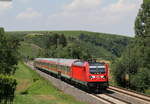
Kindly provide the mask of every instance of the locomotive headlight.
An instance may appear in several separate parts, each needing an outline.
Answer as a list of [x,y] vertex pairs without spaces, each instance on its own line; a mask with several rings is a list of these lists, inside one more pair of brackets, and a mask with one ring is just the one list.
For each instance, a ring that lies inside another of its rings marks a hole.
[[95,76],[90,76],[90,80],[91,79],[95,78]]
[[92,76],[92,78],[95,78],[95,76]]
[[105,79],[107,77],[105,76],[101,76],[101,78]]

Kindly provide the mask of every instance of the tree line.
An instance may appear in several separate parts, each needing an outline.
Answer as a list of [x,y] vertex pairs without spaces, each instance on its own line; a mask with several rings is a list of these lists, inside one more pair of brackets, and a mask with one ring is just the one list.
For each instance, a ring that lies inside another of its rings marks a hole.
[[16,87],[17,83],[16,79],[13,78],[13,76],[17,67],[17,64],[19,59],[18,55],[19,41],[8,37],[6,33],[5,33],[3,28],[0,28],[0,103],[3,104],[11,103],[13,102],[14,94]]

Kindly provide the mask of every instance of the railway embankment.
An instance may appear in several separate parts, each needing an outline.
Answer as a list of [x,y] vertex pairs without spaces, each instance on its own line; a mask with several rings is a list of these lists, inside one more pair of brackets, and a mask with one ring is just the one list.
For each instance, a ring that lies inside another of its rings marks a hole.
[[19,63],[18,68],[16,71],[15,77],[17,80],[17,90],[16,88],[14,103],[12,104],[86,104],[86,103],[78,101],[73,97],[69,95],[65,94],[61,91],[58,88],[54,87],[52,83],[44,79],[38,75],[35,71],[31,70],[31,68],[26,66],[25,64],[21,63]]

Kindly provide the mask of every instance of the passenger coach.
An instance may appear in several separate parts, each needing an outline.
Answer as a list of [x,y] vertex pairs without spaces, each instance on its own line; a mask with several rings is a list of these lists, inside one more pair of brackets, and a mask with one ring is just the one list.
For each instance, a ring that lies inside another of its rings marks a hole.
[[107,88],[109,84],[108,83],[108,64],[99,62],[93,62],[83,61],[76,59],[66,59],[44,58],[36,58],[34,62],[34,67],[37,69],[41,69],[49,72],[56,75],[60,78],[68,79],[69,80],[75,83],[78,83],[79,85],[83,85],[90,89],[94,90],[98,89],[99,90],[105,89]]

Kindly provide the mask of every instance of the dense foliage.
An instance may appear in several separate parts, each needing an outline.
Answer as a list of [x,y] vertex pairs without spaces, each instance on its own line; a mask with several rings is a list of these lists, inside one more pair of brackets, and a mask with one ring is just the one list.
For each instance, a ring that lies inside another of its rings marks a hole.
[[[50,57],[69,58],[77,58],[81,59],[96,58],[111,60],[113,60],[117,57],[120,57],[125,48],[132,39],[132,38],[117,35],[101,33],[82,31],[34,31],[22,32],[18,31],[20,32],[8,32],[9,36],[19,38],[21,41],[22,39],[21,45],[20,52],[22,56],[21,57],[32,59],[36,57]],[[19,33],[20,35],[20,36],[18,35]]]
[[11,102],[13,100],[15,88],[16,88],[16,84],[17,84],[16,80],[11,77],[15,72],[17,63],[18,63],[18,52],[17,50],[19,46],[19,41],[15,39],[8,37],[4,31],[4,29],[2,28],[0,28],[0,98],[1,96],[0,100],[0,103],[5,104],[8,102]]
[[6,104],[12,102],[13,102],[14,94],[16,87],[17,83],[15,79],[9,76],[0,75],[0,104]]
[[19,41],[15,39],[11,38],[8,38],[6,34],[4,33],[4,29],[2,28],[0,28],[0,60],[1,58],[0,63],[0,74],[10,75],[14,74],[18,60],[17,54],[18,56],[18,52],[17,50],[19,45]]
[[117,60],[115,65],[114,68],[115,69],[114,72],[115,79],[116,79],[119,85],[128,87],[135,90],[143,92],[145,92],[146,89],[150,89],[150,50],[150,1],[148,0],[144,0],[140,10],[137,16],[135,23],[135,31],[136,35],[134,41],[135,42],[130,43],[130,44],[127,49],[124,53],[121,58]]

